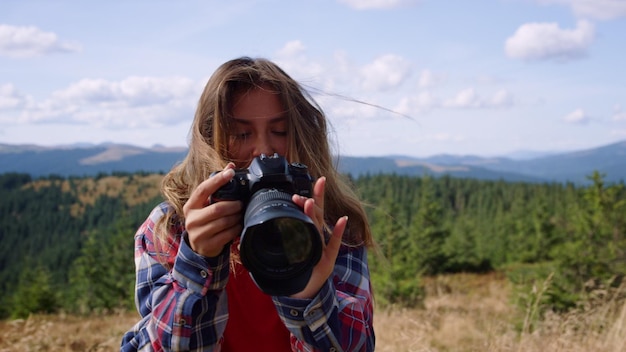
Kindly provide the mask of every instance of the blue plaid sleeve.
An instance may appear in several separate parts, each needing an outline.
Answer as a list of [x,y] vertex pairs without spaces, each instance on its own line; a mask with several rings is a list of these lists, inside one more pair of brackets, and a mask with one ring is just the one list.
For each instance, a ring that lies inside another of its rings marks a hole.
[[170,242],[164,246],[156,246],[155,224],[169,209],[167,203],[163,203],[154,209],[150,216],[138,230],[135,236],[136,293],[135,299],[137,308],[142,318],[122,339],[121,351],[175,351],[212,350],[219,345],[228,317],[225,287],[228,279],[229,267],[229,251],[225,250],[219,257],[207,258],[199,255],[192,250],[185,239],[187,233],[174,231],[169,235]]
[[342,351],[374,351],[375,337],[373,325],[373,308],[366,248],[362,247],[355,248],[342,246],[334,268],[333,274],[313,299],[296,299],[288,297],[272,297],[281,319],[294,337],[291,342],[293,351],[325,351],[329,350]]

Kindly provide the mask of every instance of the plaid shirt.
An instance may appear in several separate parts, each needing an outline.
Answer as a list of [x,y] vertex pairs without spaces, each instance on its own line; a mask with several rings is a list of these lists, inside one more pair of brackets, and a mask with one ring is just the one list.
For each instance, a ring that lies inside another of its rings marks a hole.
[[[223,333],[228,319],[228,307],[225,288],[229,275],[229,251],[227,246],[221,255],[213,258],[202,257],[192,250],[185,239],[186,234],[182,226],[173,227],[168,246],[159,252],[155,244],[155,223],[171,208],[165,201],[155,208],[135,235],[136,291],[136,306],[142,318],[122,339],[121,351],[219,351]],[[272,297],[279,316],[291,334],[291,345],[293,351],[374,351],[375,338],[373,326],[373,309],[366,249],[342,246],[332,275],[313,299],[300,299],[278,296]],[[162,264],[165,260],[171,270]]]

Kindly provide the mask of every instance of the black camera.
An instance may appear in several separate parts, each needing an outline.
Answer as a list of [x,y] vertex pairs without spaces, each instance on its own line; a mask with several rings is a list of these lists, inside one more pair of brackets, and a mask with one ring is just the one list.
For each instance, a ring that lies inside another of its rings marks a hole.
[[312,198],[313,179],[308,173],[308,167],[300,163],[288,163],[284,157],[275,154],[271,156],[261,155],[253,159],[248,169],[236,169],[234,177],[212,195],[211,201],[216,202],[224,200],[242,200],[246,206],[243,221],[243,229],[240,240],[240,254],[242,263],[248,270],[257,286],[268,295],[285,296],[294,294],[303,290],[310,279],[313,268],[320,260],[323,246],[319,231],[312,220],[292,200],[293,193]]

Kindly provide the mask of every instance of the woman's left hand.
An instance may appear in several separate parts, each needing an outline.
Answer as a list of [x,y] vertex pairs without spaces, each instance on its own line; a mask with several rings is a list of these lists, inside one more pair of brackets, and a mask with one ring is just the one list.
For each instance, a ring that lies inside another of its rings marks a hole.
[[334,226],[328,243],[324,240],[323,230],[326,225],[324,218],[324,197],[326,177],[320,177],[315,183],[313,189],[313,198],[309,198],[298,195],[293,195],[292,200],[303,209],[305,214],[313,220],[319,230],[323,245],[323,252],[320,260],[314,268],[310,279],[304,290],[291,296],[294,298],[304,298],[308,299],[312,298],[316,295],[332,273],[342,241],[342,237],[348,221],[348,217],[346,216],[339,218]]

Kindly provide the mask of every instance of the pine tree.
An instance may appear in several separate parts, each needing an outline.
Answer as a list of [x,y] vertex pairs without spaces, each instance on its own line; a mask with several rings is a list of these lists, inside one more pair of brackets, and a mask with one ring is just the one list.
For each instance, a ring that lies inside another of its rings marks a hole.
[[50,273],[43,265],[32,265],[30,260],[28,260],[20,276],[17,288],[12,296],[11,305],[9,312],[12,318],[25,318],[34,313],[54,313],[59,307],[57,293],[52,286],[51,277]]

